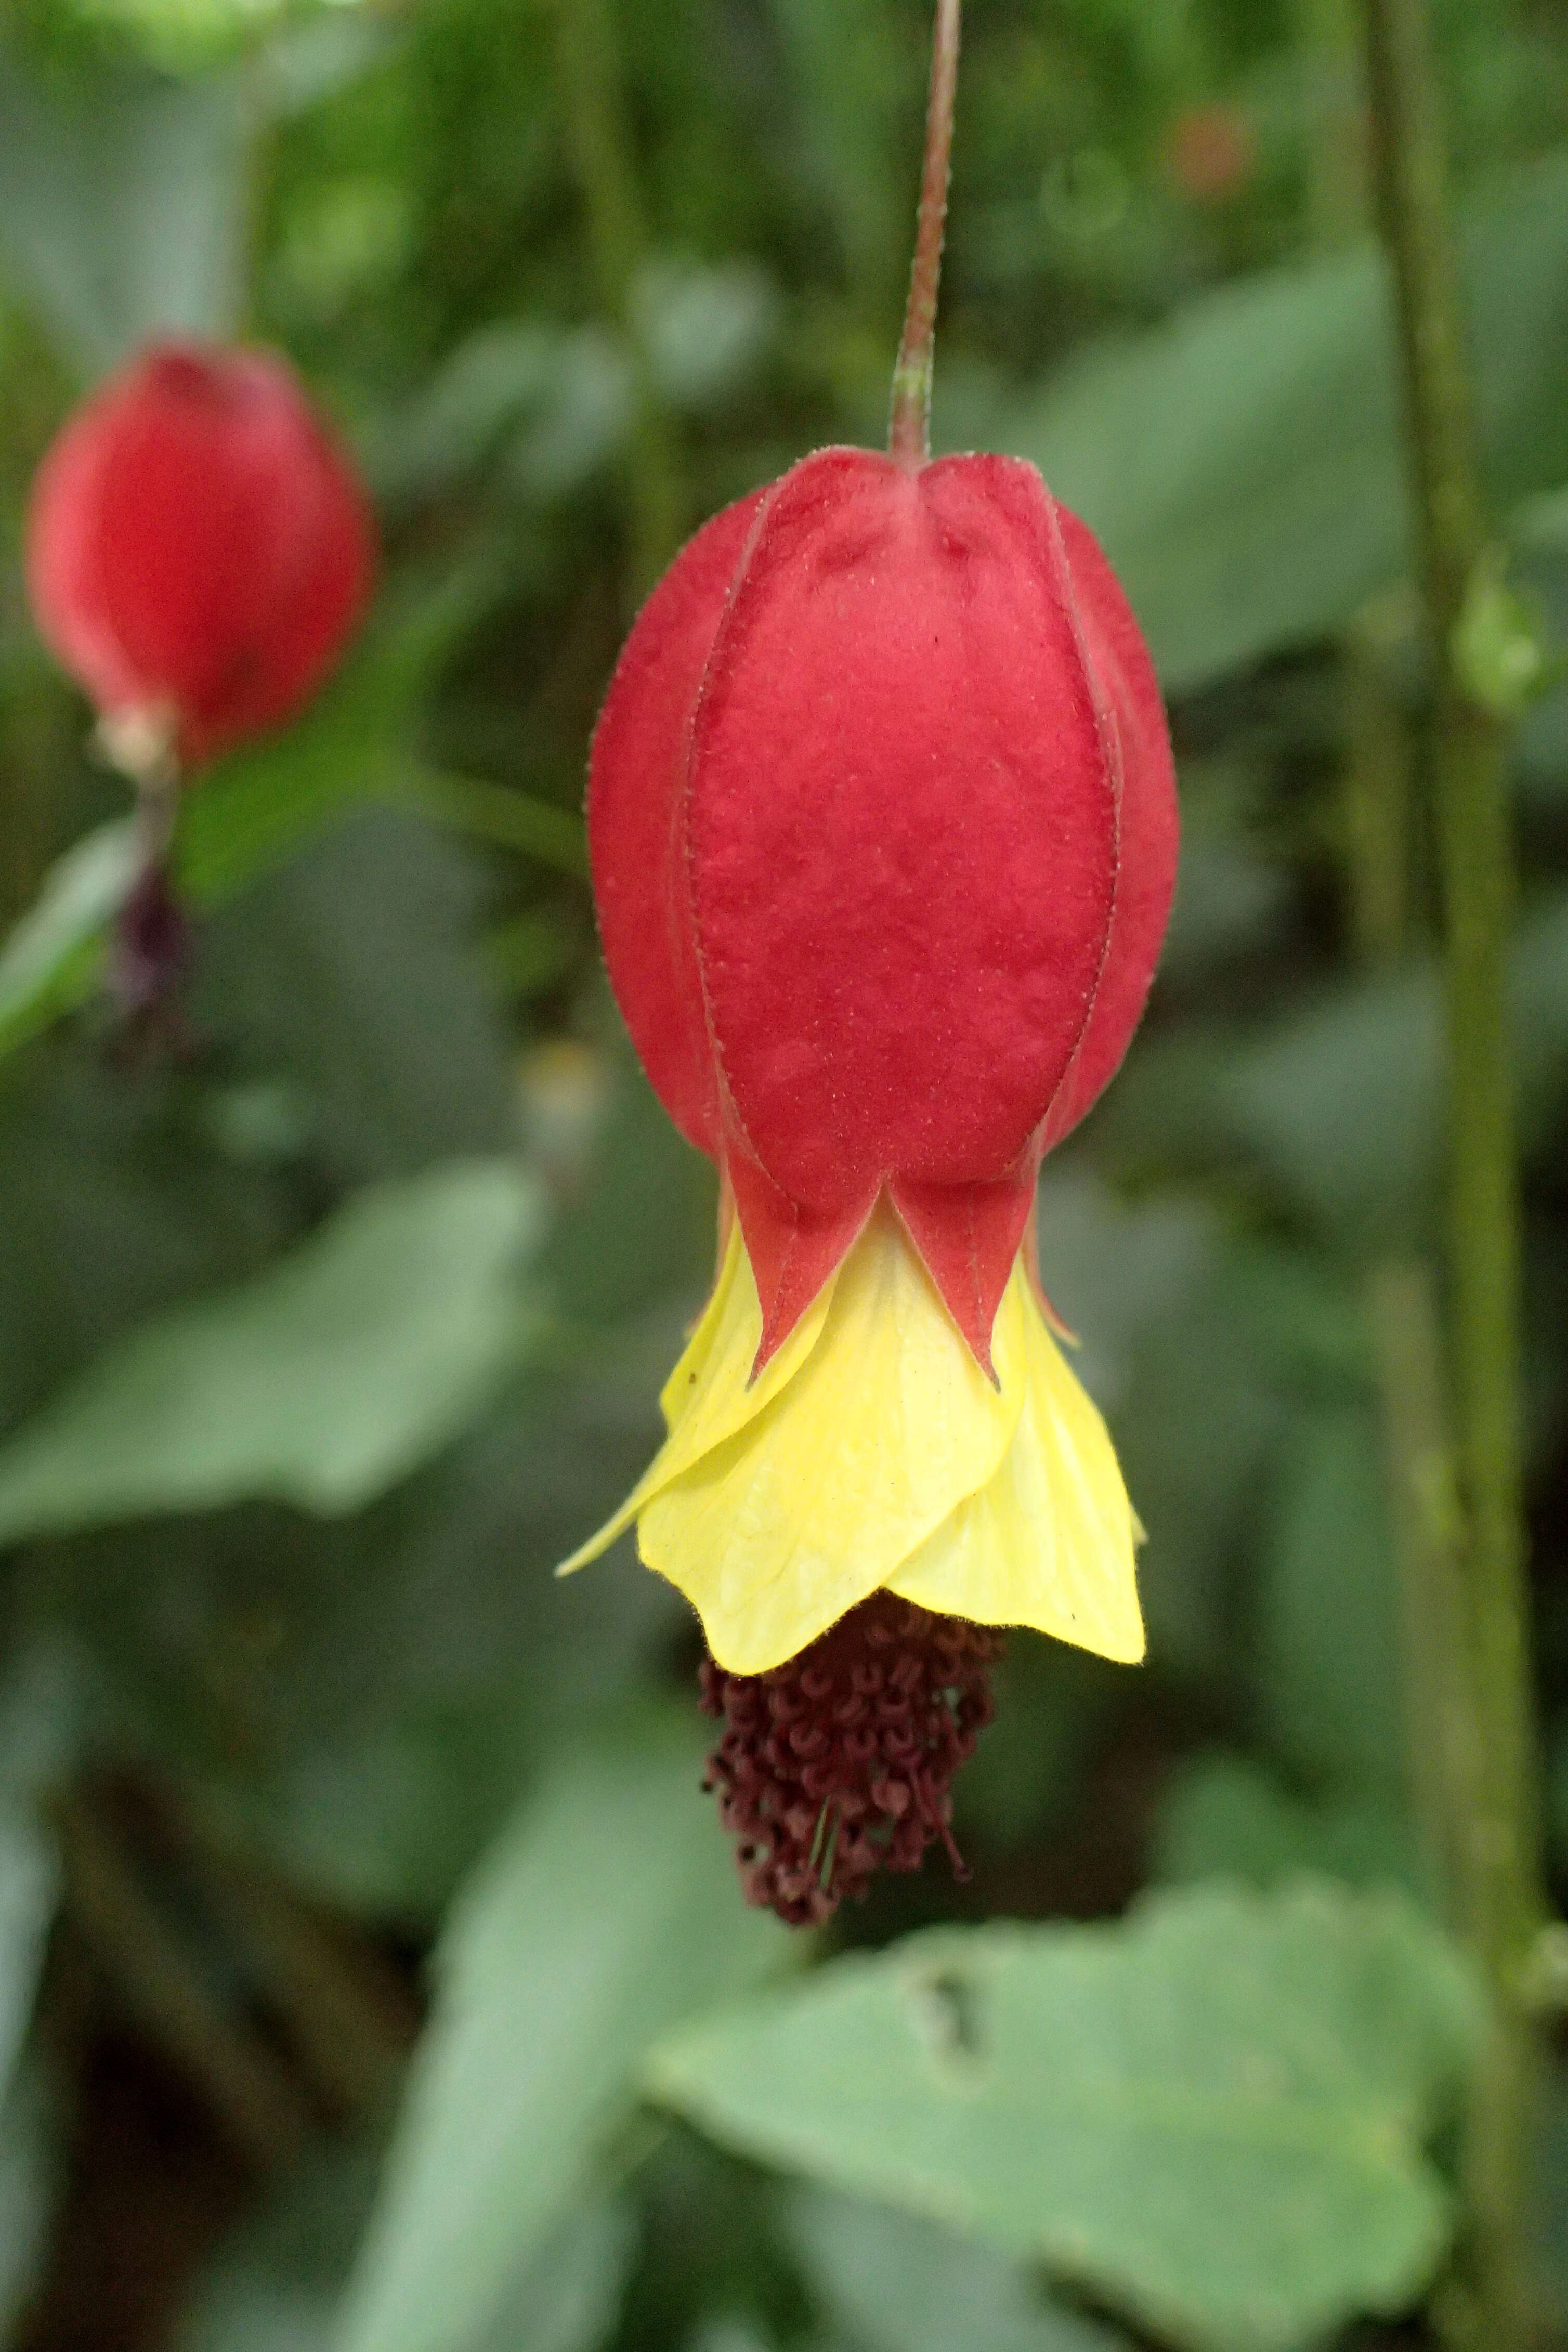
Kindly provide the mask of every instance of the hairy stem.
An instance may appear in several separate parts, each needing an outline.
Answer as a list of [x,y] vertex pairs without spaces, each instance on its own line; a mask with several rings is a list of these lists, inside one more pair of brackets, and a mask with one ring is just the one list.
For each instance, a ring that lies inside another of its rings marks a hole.
[[915,471],[930,458],[930,425],[935,326],[947,205],[961,28],[961,0],[937,0],[921,188],[904,326],[893,378],[889,450],[900,466]]
[[1535,1811],[1536,1769],[1523,1534],[1519,1322],[1520,1254],[1511,1058],[1506,1005],[1506,956],[1515,890],[1503,728],[1468,695],[1456,652],[1459,622],[1489,541],[1476,456],[1469,380],[1447,211],[1446,163],[1426,0],[1364,0],[1374,170],[1381,224],[1395,277],[1425,596],[1437,677],[1432,765],[1443,893],[1449,1087],[1447,1282],[1464,1599],[1479,1751],[1474,1794],[1458,1828],[1460,1925],[1491,1992],[1492,2025],[1473,2087],[1465,2155],[1466,2258],[1475,2305],[1475,2339],[1492,2352],[1522,2352],[1530,2336],[1525,2259],[1533,2044],[1524,2001],[1524,1976],[1542,1914]]

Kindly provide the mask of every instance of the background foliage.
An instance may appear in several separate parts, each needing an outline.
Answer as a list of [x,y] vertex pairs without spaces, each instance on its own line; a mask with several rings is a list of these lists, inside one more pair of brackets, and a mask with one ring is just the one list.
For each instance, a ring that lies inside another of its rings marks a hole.
[[[1114,1092],[1041,1184],[1041,1258],[1146,1520],[1151,1665],[1135,1675],[1020,1635],[959,1807],[972,1879],[885,1886],[813,1949],[742,1911],[700,1774],[692,1624],[627,1552],[561,1587],[548,1570],[619,1497],[656,1440],[655,1394],[711,1264],[711,1185],[643,1089],[598,976],[578,816],[587,731],[637,594],[689,527],[823,440],[879,441],[912,221],[928,10],[912,0],[14,0],[0,41],[0,2310],[19,2345],[216,2352],[1303,2352],[1439,2305],[1452,2223],[1451,2127],[1474,1994],[1435,1925],[1406,1804],[1393,1556],[1368,1285],[1430,1242],[1437,1192],[1440,1037],[1420,827],[1405,964],[1371,971],[1348,872],[1360,837],[1348,774],[1371,719],[1418,755],[1426,709],[1384,284],[1364,237],[1353,42],[1335,0],[971,0],[937,384],[938,442],[1027,455],[1105,539],[1173,698],[1186,827],[1177,917],[1151,1015]],[[358,446],[390,549],[381,608],[349,667],[289,734],[230,760],[188,804],[181,871],[203,914],[189,1064],[115,1060],[94,993],[101,929],[130,878],[122,796],[26,623],[16,555],[27,478],[70,400],[148,333],[176,326],[281,343]],[[1549,0],[1450,0],[1440,8],[1490,483],[1521,588],[1556,644],[1568,625],[1568,32]],[[1515,764],[1526,886],[1514,965],[1526,1134],[1533,1538],[1552,1858],[1568,1873],[1568,688],[1529,709]],[[1568,2325],[1568,2104],[1546,2084],[1537,2254],[1543,2307]]]

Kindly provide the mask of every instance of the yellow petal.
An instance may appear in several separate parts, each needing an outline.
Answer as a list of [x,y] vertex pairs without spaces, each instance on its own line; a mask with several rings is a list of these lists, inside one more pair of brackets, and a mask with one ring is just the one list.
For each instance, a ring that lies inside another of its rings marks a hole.
[[626,1528],[656,1494],[761,1413],[790,1381],[815,1349],[826,1322],[837,1275],[832,1277],[752,1385],[747,1384],[761,1337],[762,1318],[755,1282],[735,1220],[718,1282],[683,1353],[661,1392],[660,1402],[669,1436],[616,1514],[555,1570],[568,1575],[599,1556]]
[[1138,1528],[1110,1441],[1100,1415],[1061,1356],[1019,1271],[1015,1273],[1009,1293],[1019,1292],[1025,1335],[1026,1392],[1014,1438],[994,1478],[967,1499],[889,1580],[891,1591],[934,1612],[995,1625],[1026,1625],[1120,1662],[1140,1660],[1145,1648],[1133,1558]]
[[[840,1267],[817,1341],[764,1408],[639,1504],[638,1548],[646,1562],[673,1581],[700,1612],[713,1656],[731,1673],[759,1673],[794,1655],[878,1587],[970,1496],[994,1476],[1012,1439],[1025,1390],[1023,1300],[1011,1284],[993,1336],[1000,1392],[980,1370],[895,1218],[879,1211]],[[720,1374],[718,1350],[708,1360],[707,1381],[742,1381],[753,1328]]]

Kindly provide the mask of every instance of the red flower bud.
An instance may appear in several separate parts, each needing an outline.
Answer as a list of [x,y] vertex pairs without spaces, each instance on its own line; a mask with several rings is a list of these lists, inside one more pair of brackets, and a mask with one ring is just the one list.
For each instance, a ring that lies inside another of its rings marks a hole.
[[691,541],[651,595],[623,652],[594,741],[588,813],[595,884],[606,964],[636,1045],[671,1118],[728,1172],[763,1307],[765,1361],[844,1255],[885,1191],[977,1359],[989,1368],[992,1325],[1028,1221],[1040,1157],[1083,1116],[1118,1066],[1144,1003],[1169,909],[1177,846],[1173,777],[1162,702],[1142,637],[1097,542],[1024,462],[995,457],[950,457],[912,471],[868,452],[831,447],[718,516]]
[[285,362],[263,352],[169,344],[153,348],[102,388],[68,421],[46,457],[34,487],[27,531],[27,579],[37,626],[65,667],[79,679],[110,729],[194,766],[288,719],[320,684],[360,616],[374,583],[376,541],[367,499],[349,460],[316,417]]
[[1164,143],[1163,164],[1167,178],[1177,193],[1200,205],[1215,205],[1236,195],[1250,181],[1257,164],[1257,136],[1249,119],[1238,108],[1221,102],[1206,102],[1185,107],[1172,120]]

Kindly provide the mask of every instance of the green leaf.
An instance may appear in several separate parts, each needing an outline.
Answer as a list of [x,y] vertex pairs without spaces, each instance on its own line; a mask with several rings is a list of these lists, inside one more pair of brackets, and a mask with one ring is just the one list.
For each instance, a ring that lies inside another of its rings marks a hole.
[[124,818],[100,826],[73,845],[54,866],[34,907],[15,926],[0,951],[0,1055],[20,1045],[90,992],[100,969],[102,930],[120,907],[136,877],[139,863],[136,826]]
[[647,2064],[649,2092],[731,2147],[956,2225],[1016,2258],[1037,2258],[1186,2352],[1281,2352],[1309,2344],[1359,2311],[1398,2312],[1422,2291],[1448,2239],[1452,2209],[1426,2145],[1453,2110],[1477,2022],[1468,1981],[1450,1948],[1400,1896],[1362,1897],[1305,1881],[1274,1898],[1205,1888],[1147,1900],[1123,1925],[936,1931],[875,1956],[839,1959],[805,1982],[666,2040]]
[[[1381,261],[1370,245],[1348,255],[1260,275],[1194,298],[1152,332],[1089,349],[1037,401],[998,419],[995,443],[1037,463],[1055,492],[1099,534],[1148,635],[1167,688],[1180,691],[1342,626],[1372,593],[1406,574],[1412,557],[1390,302]],[[1541,160],[1465,224],[1462,247],[1490,488],[1500,507],[1562,482],[1568,467],[1568,156]]]
[[1395,1884],[1420,1896],[1422,1874],[1408,1822],[1386,1798],[1356,1794],[1318,1806],[1290,1796],[1265,1769],[1237,1754],[1215,1751],[1199,1754],[1177,1769],[1163,1795],[1154,1827],[1150,1875],[1162,1884],[1186,1885],[1212,1877],[1233,1877],[1261,1889],[1272,1888],[1303,1871],[1321,1873],[1360,1887]]
[[[270,2198],[223,2241],[197,2284],[177,2338],[176,2352],[328,2352],[337,2326],[342,2294],[372,2204],[381,2151],[360,2143],[329,2147],[282,2180]],[[508,2284],[495,2327],[465,2340],[465,2352],[594,2352],[613,2322],[635,2241],[634,2215],[623,2202],[597,2197],[567,2216],[536,2258]]]
[[1272,1747],[1295,1772],[1320,1787],[1395,1790],[1402,1786],[1405,1757],[1396,1585],[1381,1447],[1371,1407],[1349,1405],[1321,1409],[1300,1421],[1288,1444],[1259,1597],[1259,1664],[1265,1725]]
[[610,1745],[570,1752],[489,1853],[456,1906],[436,1955],[436,2012],[417,2056],[381,2199],[346,2309],[339,2352],[441,2352],[462,2346],[496,2314],[507,2279],[531,2258],[577,2195],[584,2171],[628,2114],[638,2061],[659,2032],[782,1963],[789,1938],[773,1922],[745,1910],[711,1802],[700,1795],[697,1725],[667,1720],[624,1732]]
[[[54,1840],[41,1815],[43,1795],[75,1762],[82,1734],[82,1692],[75,1664],[49,1642],[37,1638],[11,1654],[0,1691],[0,2103],[12,2094],[24,2055],[60,1891],[60,1870]],[[0,2142],[6,2128],[0,2119]]]
[[510,1043],[486,975],[477,933],[483,878],[467,850],[418,816],[391,805],[355,809],[222,909],[199,934],[188,998],[195,1031],[222,1038],[247,1071],[297,1090],[312,1155],[335,1187],[419,1170],[439,1160],[504,1153],[516,1134],[517,1110]]
[[1546,1825],[1551,1852],[1559,1868],[1568,1860],[1568,1718],[1560,1714],[1553,1727],[1549,1750],[1546,1795]]
[[365,647],[288,730],[232,753],[199,780],[182,803],[175,852],[182,887],[197,905],[212,906],[279,862],[331,815],[405,785],[406,762],[399,739],[409,719],[414,688],[397,644],[379,640]]
[[51,2252],[52,2226],[65,2172],[62,2123],[44,2066],[29,2057],[15,2075],[0,2105],[0,2329],[9,2342],[38,2293]]
[[1542,2313],[1560,2333],[1568,2322],[1568,2078],[1558,2064],[1548,2072],[1538,2102],[1538,2146],[1536,2161],[1537,2273]]
[[328,1514],[354,1510],[451,1440],[519,1362],[531,1328],[513,1276],[542,1229],[539,1195],[509,1162],[462,1163],[360,1193],[289,1258],[248,1283],[173,1307],[110,1348],[0,1450],[0,1542],[154,1513],[198,1510],[245,1497],[268,1496]]
[[1047,2297],[1022,2269],[929,2219],[804,2188],[787,2199],[784,2223],[819,2303],[862,2352],[1128,2352],[1128,2340],[1118,2331],[1079,2316]]
[[[404,745],[415,701],[456,625],[471,614],[478,583],[460,578],[442,584],[379,628],[290,728],[218,761],[182,800],[175,851],[181,887],[200,908],[219,904],[281,862],[330,820],[378,795],[418,796],[421,782]],[[129,818],[101,825],[58,858],[33,908],[16,923],[0,950],[0,1056],[12,1050],[92,992],[101,967],[101,938],[136,878],[139,864],[135,823]],[[581,824],[564,812],[547,811],[566,838],[565,856],[581,855]]]
[[[1292,1198],[1338,1239],[1365,1250],[1408,1238],[1410,1226],[1431,1214],[1436,1193],[1443,1099],[1442,1020],[1438,972],[1427,966],[1390,980],[1347,986],[1286,1017],[1272,1032],[1244,1049],[1220,1080],[1217,1109],[1223,1121],[1256,1150]],[[1520,926],[1510,958],[1511,1007],[1518,1045],[1521,1119],[1527,1149],[1552,1135],[1568,1078],[1568,896],[1554,891],[1530,908]]]
[[221,340],[234,332],[238,310],[247,131],[243,90],[233,75],[184,82],[151,74],[105,70],[46,83],[11,47],[0,47],[0,247],[10,269],[27,285],[86,369],[107,371],[149,337],[173,331]]

